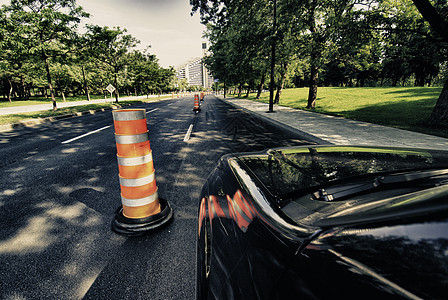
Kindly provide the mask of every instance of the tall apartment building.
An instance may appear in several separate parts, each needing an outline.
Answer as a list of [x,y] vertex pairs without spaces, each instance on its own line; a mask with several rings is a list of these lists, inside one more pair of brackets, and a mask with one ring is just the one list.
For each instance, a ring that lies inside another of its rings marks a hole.
[[[211,87],[214,81],[213,78],[203,62],[203,58],[194,58],[176,69],[177,73],[177,79],[187,79],[188,84],[190,85],[206,87]],[[207,55],[206,54],[206,44],[204,43],[202,44],[203,56]]]

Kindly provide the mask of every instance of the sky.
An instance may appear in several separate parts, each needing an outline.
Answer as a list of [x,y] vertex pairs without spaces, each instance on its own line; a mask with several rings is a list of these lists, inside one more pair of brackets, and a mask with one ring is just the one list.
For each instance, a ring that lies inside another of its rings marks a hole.
[[[193,16],[190,15],[191,7],[188,0],[76,0],[77,4],[90,14],[90,18],[84,21],[85,24],[93,24],[102,26],[126,28],[128,33],[141,41],[137,48],[142,50],[151,45],[149,52],[156,55],[160,65],[166,68],[170,66],[176,67],[185,63],[192,58],[200,57],[202,52],[201,44],[205,41],[202,37],[205,27],[200,23],[200,19],[198,13]],[[0,4],[9,4],[10,0],[0,0]]]

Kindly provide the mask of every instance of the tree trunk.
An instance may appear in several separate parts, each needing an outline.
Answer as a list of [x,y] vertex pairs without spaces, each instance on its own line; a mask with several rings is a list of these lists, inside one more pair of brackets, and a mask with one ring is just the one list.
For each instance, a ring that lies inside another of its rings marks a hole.
[[318,67],[313,64],[311,67],[311,72],[309,90],[308,100],[307,107],[305,107],[309,109],[311,108],[315,108],[316,101],[317,97],[317,93],[318,85],[317,87],[318,73]]
[[417,8],[426,21],[430,24],[433,29],[438,32],[442,38],[446,41],[448,41],[448,22],[446,22],[442,16],[434,7],[429,0],[412,0],[414,4]]
[[29,100],[29,99],[31,96],[31,92],[30,85],[28,84],[26,84],[25,99],[28,100]]
[[43,54],[47,76],[48,88],[49,86],[51,98],[53,105],[53,110],[56,111],[57,109],[56,101],[55,97],[54,92],[51,81],[51,76],[49,66],[48,57],[44,54]]
[[316,48],[319,41],[318,40],[317,31],[315,21],[315,11],[317,4],[315,0],[312,0],[310,4],[309,20],[308,20],[311,32],[313,37],[313,42],[312,40],[313,45],[311,53],[310,81],[309,86],[309,91],[307,107],[305,107],[309,109],[311,108],[315,108],[315,104],[317,97],[317,90],[318,70],[317,61],[319,54]]
[[20,84],[19,97],[21,100],[25,99],[25,88],[24,75],[22,74],[20,74]]
[[115,97],[116,103],[120,102],[118,100],[119,95],[118,92],[118,86],[117,81],[118,83],[117,76],[117,71],[115,71],[114,78],[115,92],[114,90],[115,94]]
[[283,63],[283,65],[281,73],[281,79],[280,83],[277,88],[276,95],[274,101],[275,104],[279,104],[280,97],[283,89],[286,78],[287,69],[288,67],[288,63]]
[[392,87],[396,87],[397,85],[398,78],[397,80],[396,76],[394,76],[392,82]]
[[224,80],[224,94],[223,95],[225,99],[226,97],[226,88],[227,90],[226,86],[226,82]]
[[265,80],[266,76],[266,73],[263,73],[260,84],[258,87],[257,95],[256,98],[257,100],[260,99],[261,94],[264,87]]
[[241,97],[242,89],[242,84],[240,84],[238,89],[238,93],[237,98],[240,98]]
[[64,102],[66,102],[65,94],[64,91],[61,91],[61,94]]
[[[412,0],[415,5],[423,17],[431,26],[443,39],[446,42],[448,42],[448,22],[444,18],[442,14],[437,11],[429,0]],[[441,93],[432,112],[428,121],[428,124],[432,126],[444,126],[448,125],[448,78],[445,83]]]
[[284,86],[285,78],[282,78],[281,81],[280,85],[277,88],[277,89],[274,101],[275,104],[279,104],[280,99],[282,91]]
[[251,90],[254,83],[255,82],[251,81],[248,86],[247,92],[245,98],[248,98]]
[[9,77],[7,79],[9,84],[8,97],[8,101],[11,102],[12,102],[11,96],[13,89],[12,83]]
[[90,97],[88,88],[87,81],[86,79],[84,66],[82,64],[82,71],[84,84],[84,88],[86,96],[88,101],[90,101]]
[[445,83],[441,93],[431,114],[427,123],[431,126],[448,126],[448,78]]

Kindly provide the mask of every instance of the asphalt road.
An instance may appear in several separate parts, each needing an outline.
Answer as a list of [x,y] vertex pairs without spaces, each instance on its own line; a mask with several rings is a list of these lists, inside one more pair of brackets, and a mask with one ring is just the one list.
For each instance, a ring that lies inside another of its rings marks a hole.
[[[174,211],[174,221],[167,227],[141,237],[124,237],[112,232],[110,226],[116,208],[121,205],[112,115],[110,111],[44,124],[31,128],[24,128],[0,134],[0,299],[195,299],[195,265],[198,197],[204,181],[222,155],[233,152],[256,151],[271,147],[309,144],[306,140],[268,124],[209,95],[202,104],[202,112],[193,114],[193,97],[174,99],[137,106],[146,109],[150,141],[154,160],[159,195],[169,201]],[[190,138],[185,134],[192,127]]]

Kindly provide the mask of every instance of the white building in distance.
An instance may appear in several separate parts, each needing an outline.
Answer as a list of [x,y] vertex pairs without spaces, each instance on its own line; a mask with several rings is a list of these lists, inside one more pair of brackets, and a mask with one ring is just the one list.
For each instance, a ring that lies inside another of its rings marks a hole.
[[[175,69],[177,73],[176,75],[178,79],[187,79],[188,84],[192,86],[200,86],[208,88],[212,86],[214,80],[210,73],[203,62],[203,58],[194,58],[189,61],[185,64]],[[206,55],[206,43],[202,43],[203,57]]]

